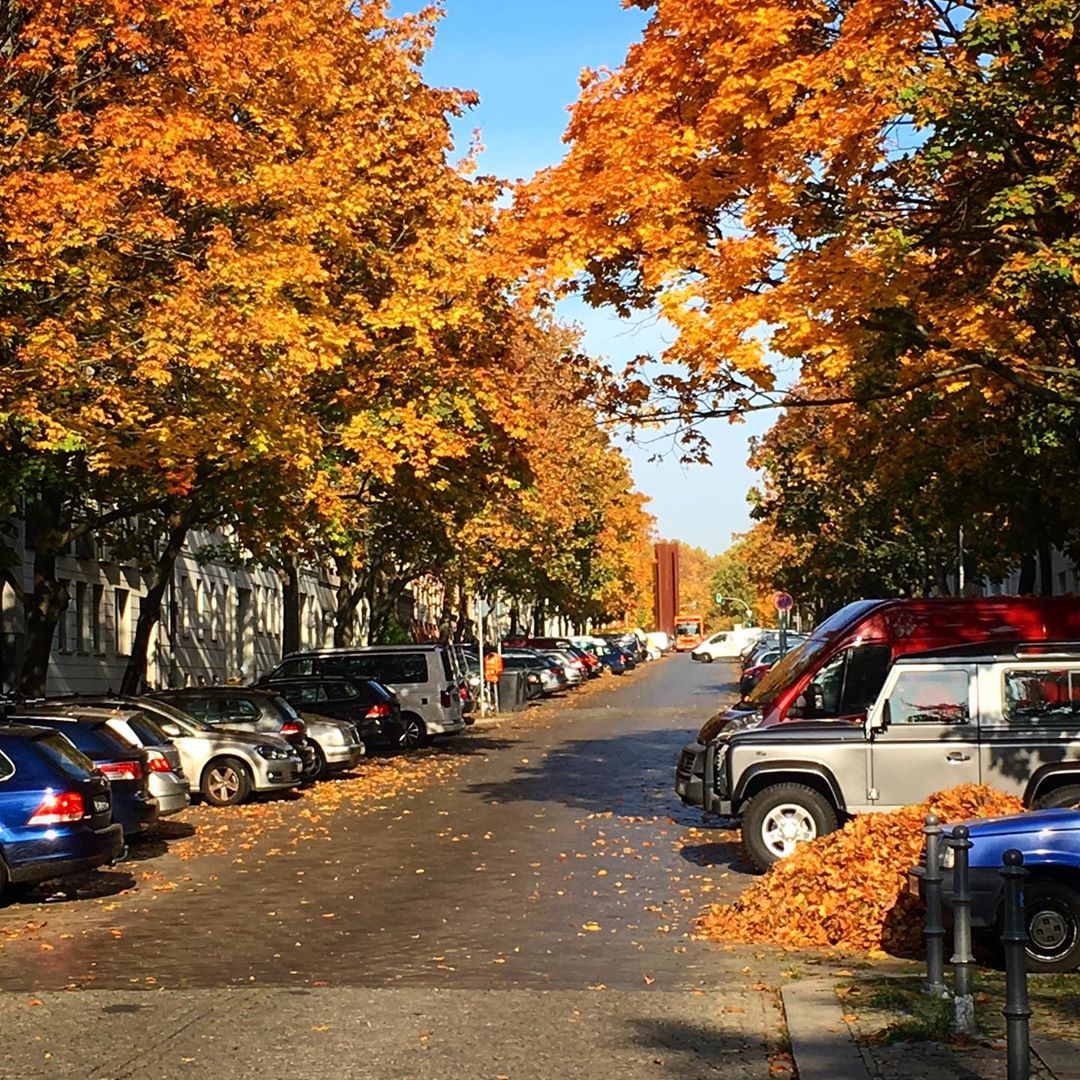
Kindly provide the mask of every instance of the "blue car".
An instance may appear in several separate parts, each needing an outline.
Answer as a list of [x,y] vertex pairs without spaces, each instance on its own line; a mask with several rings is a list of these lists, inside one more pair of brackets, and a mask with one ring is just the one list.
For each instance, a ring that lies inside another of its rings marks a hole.
[[144,750],[130,746],[109,725],[108,719],[100,716],[90,717],[64,712],[62,708],[50,713],[43,708],[40,712],[27,711],[13,718],[16,722],[48,728],[62,733],[109,780],[111,791],[113,820],[121,825],[126,838],[135,838],[155,824],[159,817],[158,803],[150,794],[148,783],[148,756]]
[[121,825],[112,823],[112,797],[109,782],[69,740],[53,730],[17,724],[0,725],[0,897],[14,886],[26,885],[99,867],[121,855],[124,845]]
[[[1003,882],[999,872],[1004,852],[1013,847],[1022,851],[1028,874],[1023,891],[1025,923],[1029,939],[1027,951],[1029,971],[1043,973],[1070,972],[1080,967],[1080,809],[1049,809],[968,822],[972,844],[970,855],[973,927],[1001,933]],[[947,849],[943,858],[944,894],[948,903],[952,896],[952,852]]]

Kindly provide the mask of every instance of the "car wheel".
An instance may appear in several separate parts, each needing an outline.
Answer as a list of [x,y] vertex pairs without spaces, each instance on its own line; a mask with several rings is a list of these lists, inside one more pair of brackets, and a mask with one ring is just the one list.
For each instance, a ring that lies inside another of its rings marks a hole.
[[402,748],[408,750],[419,748],[427,745],[430,740],[427,730],[421,718],[415,714],[407,713],[402,715],[401,720],[403,728],[400,743]]
[[201,794],[208,803],[215,806],[226,806],[239,804],[247,799],[252,789],[252,781],[249,767],[243,762],[234,758],[219,758],[211,761],[204,769],[200,783]]
[[329,772],[325,755],[316,741],[309,739],[311,754],[306,758],[301,774],[301,780],[305,783],[311,783],[325,779]]
[[1033,809],[1068,808],[1080,806],[1080,785],[1069,785],[1057,789],[1037,799]]
[[1036,881],[1024,887],[1024,923],[1029,940],[1026,948],[1029,970],[1034,973],[1064,973],[1073,971],[1080,967],[1080,894],[1066,886],[1051,881]]
[[743,845],[754,864],[763,871],[782,858],[792,853],[798,845],[835,831],[838,826],[838,816],[834,807],[817,791],[802,784],[784,783],[765,788],[752,798],[743,811],[741,824]]
[[701,653],[698,658],[700,662],[709,663],[713,663],[713,656],[709,653]]

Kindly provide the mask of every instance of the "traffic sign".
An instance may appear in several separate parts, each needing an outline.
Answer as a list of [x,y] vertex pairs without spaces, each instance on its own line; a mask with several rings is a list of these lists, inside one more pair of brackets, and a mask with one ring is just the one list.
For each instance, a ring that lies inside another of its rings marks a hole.
[[775,605],[778,611],[785,612],[790,611],[794,605],[794,600],[792,596],[785,592],[776,592],[774,599]]

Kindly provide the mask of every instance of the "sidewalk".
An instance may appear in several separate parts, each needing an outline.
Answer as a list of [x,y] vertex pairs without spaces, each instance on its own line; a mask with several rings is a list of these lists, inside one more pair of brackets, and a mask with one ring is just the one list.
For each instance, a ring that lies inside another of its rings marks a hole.
[[[782,997],[794,1060],[800,1080],[1001,1080],[1006,1078],[1006,1047],[1002,1014],[1003,976],[993,972],[980,972],[976,980],[976,1013],[981,1032],[978,1040],[965,1041],[952,1038],[952,1002],[930,999],[921,994],[922,974],[918,966],[881,968],[871,963],[856,963],[846,968],[839,964],[811,973],[794,968],[782,987]],[[1080,975],[1030,978],[1032,1065],[1032,1080],[1080,1080]]]

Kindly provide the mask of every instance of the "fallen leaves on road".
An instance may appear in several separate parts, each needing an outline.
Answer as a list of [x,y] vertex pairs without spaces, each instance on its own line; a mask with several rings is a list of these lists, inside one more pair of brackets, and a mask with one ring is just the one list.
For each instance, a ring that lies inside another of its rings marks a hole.
[[966,785],[936,794],[926,801],[891,813],[873,813],[854,817],[843,829],[799,847],[749,887],[734,904],[709,907],[698,922],[698,936],[718,941],[779,944],[796,947],[837,947],[863,951],[909,952],[920,947],[924,914],[921,902],[906,892],[907,870],[919,861],[923,844],[922,828],[926,814],[934,812],[943,824],[1022,811],[1020,800],[983,785]]

